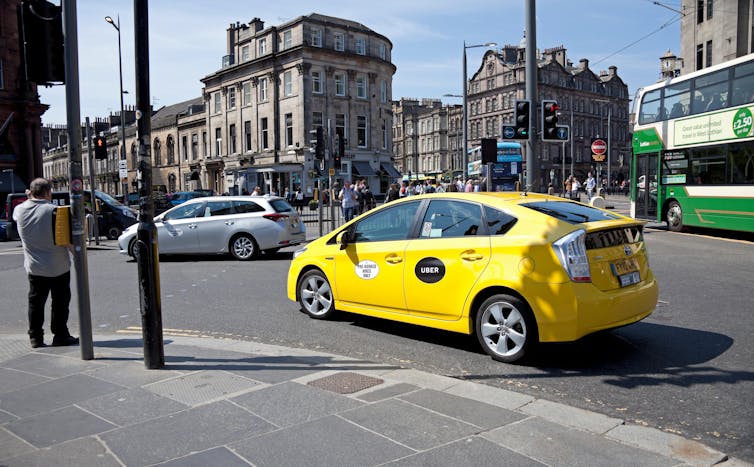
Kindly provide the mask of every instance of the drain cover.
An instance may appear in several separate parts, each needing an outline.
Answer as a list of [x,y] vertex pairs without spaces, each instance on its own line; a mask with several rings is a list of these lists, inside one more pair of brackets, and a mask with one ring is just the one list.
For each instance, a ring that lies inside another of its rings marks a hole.
[[381,379],[351,372],[341,372],[316,380],[310,381],[308,385],[340,394],[350,394],[384,383]]

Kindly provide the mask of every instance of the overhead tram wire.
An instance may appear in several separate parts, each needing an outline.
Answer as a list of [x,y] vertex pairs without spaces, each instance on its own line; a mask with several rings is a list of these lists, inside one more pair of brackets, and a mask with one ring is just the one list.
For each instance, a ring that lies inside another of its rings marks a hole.
[[659,32],[663,29],[681,20],[682,16],[681,15],[666,22],[653,31],[643,36],[627,45],[616,51],[594,62],[594,65],[598,64],[614,56],[638,43],[647,38]]

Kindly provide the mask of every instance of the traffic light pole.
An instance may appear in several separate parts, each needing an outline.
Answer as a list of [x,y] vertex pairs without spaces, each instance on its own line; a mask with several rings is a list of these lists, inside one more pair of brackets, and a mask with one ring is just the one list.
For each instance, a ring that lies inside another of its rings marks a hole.
[[157,236],[153,215],[151,159],[150,155],[151,123],[149,65],[149,48],[148,5],[147,0],[134,0],[136,85],[137,119],[137,139],[139,146],[139,161],[137,171],[137,176],[139,195],[139,224],[137,230],[137,246],[138,278],[145,366],[149,369],[159,369],[164,367],[164,350],[162,330],[161,307],[159,292],[159,262]]
[[86,134],[88,154],[90,189],[90,198],[93,221],[93,226],[91,226],[96,245],[100,244],[98,227],[97,206],[96,198],[95,194],[94,173],[93,153],[92,146],[91,130],[89,117],[86,117]]
[[64,52],[67,128],[69,159],[71,214],[71,237],[78,305],[80,336],[80,348],[82,360],[94,360],[92,336],[87,257],[84,239],[85,229],[83,202],[83,177],[81,147],[80,105],[79,86],[76,2],[72,0],[64,0],[62,4],[63,8],[63,30],[65,45]]
[[[532,107],[536,109],[537,105],[537,68],[536,45],[536,23],[535,0],[526,0],[526,49],[525,51],[526,99],[532,103]],[[535,109],[531,112],[530,127],[530,136],[527,142],[525,191],[539,192],[539,169],[536,155],[537,129],[538,128]]]

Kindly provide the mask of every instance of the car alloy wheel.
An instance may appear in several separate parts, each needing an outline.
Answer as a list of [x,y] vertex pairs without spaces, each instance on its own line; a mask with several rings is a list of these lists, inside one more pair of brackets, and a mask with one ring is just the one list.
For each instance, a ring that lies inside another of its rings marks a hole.
[[298,292],[299,300],[303,310],[311,317],[317,319],[324,319],[330,317],[334,312],[334,301],[331,287],[328,280],[320,270],[311,270],[304,274],[300,279],[298,283]]
[[538,341],[538,335],[536,323],[526,303],[516,297],[501,294],[490,297],[482,304],[476,317],[475,330],[479,341],[486,353],[496,360],[509,363],[519,360],[532,351]]
[[672,201],[668,207],[666,218],[668,225],[669,230],[676,232],[679,232],[683,230],[683,218],[682,209],[680,205],[677,201]]
[[246,234],[239,234],[231,239],[229,249],[231,254],[235,259],[243,261],[253,259],[258,253],[258,248],[253,238]]

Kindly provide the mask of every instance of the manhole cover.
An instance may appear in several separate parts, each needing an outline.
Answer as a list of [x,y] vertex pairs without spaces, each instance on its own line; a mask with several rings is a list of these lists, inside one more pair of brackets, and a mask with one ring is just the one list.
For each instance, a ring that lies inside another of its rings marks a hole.
[[381,379],[355,373],[351,372],[341,372],[309,382],[308,385],[340,394],[350,394],[378,385],[384,383]]

